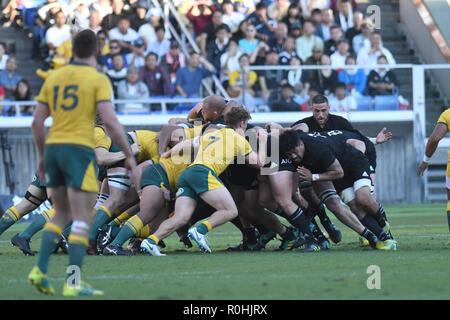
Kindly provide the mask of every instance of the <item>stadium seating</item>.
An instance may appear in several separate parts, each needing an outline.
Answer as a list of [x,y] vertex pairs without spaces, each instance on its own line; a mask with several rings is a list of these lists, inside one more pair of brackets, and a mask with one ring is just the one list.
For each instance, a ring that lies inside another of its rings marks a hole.
[[373,104],[372,97],[368,96],[362,96],[357,98],[356,97],[357,105],[357,111],[369,111],[373,110]]
[[374,100],[375,104],[375,109],[376,111],[380,111],[397,110],[398,108],[398,97],[394,95],[390,95],[384,96],[385,95],[375,96]]

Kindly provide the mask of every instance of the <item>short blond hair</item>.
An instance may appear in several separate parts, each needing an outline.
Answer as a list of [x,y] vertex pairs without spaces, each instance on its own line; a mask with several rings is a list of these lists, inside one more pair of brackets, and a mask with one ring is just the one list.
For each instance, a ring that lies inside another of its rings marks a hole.
[[224,117],[226,125],[227,125],[234,128],[235,127],[242,121],[245,121],[251,119],[251,116],[248,110],[247,110],[241,106],[234,106],[230,108],[230,110],[225,113]]

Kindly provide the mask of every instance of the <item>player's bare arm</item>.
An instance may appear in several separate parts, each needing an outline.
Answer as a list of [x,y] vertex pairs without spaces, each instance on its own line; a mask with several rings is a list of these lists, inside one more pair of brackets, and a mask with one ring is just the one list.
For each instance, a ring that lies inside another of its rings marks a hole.
[[[442,123],[438,123],[435,127],[432,133],[427,142],[425,152],[425,156],[430,159],[436,150],[440,140],[444,137],[448,131],[448,128],[446,124]],[[423,175],[424,171],[428,168],[428,163],[429,162],[424,159],[420,164],[418,168],[418,171],[419,175]]]
[[344,174],[343,168],[337,159],[335,159],[335,160],[330,166],[327,170],[328,171],[318,174],[312,174],[310,170],[304,167],[298,167],[297,170],[298,173],[300,178],[310,181],[318,181],[337,180],[343,178]]

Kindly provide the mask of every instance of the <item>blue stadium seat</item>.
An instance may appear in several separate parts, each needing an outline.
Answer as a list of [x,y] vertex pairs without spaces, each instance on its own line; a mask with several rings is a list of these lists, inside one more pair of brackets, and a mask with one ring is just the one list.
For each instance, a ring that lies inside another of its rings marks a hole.
[[357,111],[369,111],[373,110],[372,103],[372,97],[370,96],[361,96],[357,98],[356,97],[357,105]]
[[377,97],[376,95],[374,99],[375,103],[375,110],[377,111],[390,110],[398,110],[398,97],[394,95],[378,95]]

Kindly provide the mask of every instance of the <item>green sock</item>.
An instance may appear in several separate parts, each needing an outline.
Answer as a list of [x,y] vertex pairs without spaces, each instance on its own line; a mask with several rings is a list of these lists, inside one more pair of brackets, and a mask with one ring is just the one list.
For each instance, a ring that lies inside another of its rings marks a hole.
[[122,246],[126,241],[136,234],[133,228],[132,228],[125,224],[122,228],[119,228],[120,231],[115,238],[111,245],[118,245]]
[[447,218],[449,230],[450,230],[450,211],[447,211]]
[[[69,266],[76,266],[81,270],[86,252],[87,244],[82,241],[72,241],[70,234],[69,236],[69,245],[68,249],[69,259]],[[67,278],[72,275],[72,272],[68,273],[67,274]],[[87,242],[87,239],[84,240]]]
[[19,234],[19,237],[30,239],[38,232],[43,229],[47,221],[46,220],[42,214],[39,214],[29,225],[24,231]]
[[112,237],[114,237],[114,238],[118,236],[118,235],[122,229],[121,227],[117,226],[113,226],[111,233]]
[[0,235],[5,231],[19,219],[15,218],[17,217],[14,212],[10,209],[6,210],[0,220]]
[[48,265],[50,257],[59,241],[60,240],[61,230],[59,227],[51,223],[47,223],[44,229],[42,236],[40,249],[37,266],[43,273],[47,273],[48,269]]
[[89,241],[95,241],[97,237],[98,233],[98,230],[111,219],[110,215],[109,215],[107,210],[102,210],[103,206],[100,206],[102,207],[98,210],[90,229],[89,236]]
[[209,222],[208,221],[204,221],[206,222],[202,222],[198,227],[197,225],[197,232],[198,232],[203,235],[204,235],[212,228],[208,227]]

